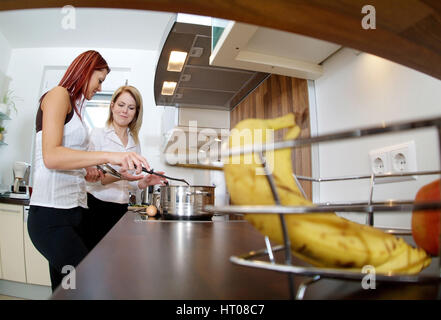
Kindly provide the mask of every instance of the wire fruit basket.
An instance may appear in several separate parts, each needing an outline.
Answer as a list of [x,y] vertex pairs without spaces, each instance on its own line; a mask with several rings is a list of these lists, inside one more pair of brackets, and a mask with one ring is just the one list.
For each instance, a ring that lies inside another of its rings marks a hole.
[[[375,175],[366,175],[330,178],[325,179],[308,177],[294,176],[296,182],[303,195],[306,196],[298,180],[317,182],[370,179],[369,201],[365,202],[339,203],[328,203],[311,206],[281,206],[273,177],[265,162],[265,152],[288,148],[296,148],[318,143],[357,138],[374,135],[433,127],[437,129],[438,145],[441,153],[441,118],[429,119],[347,131],[331,134],[302,139],[289,140],[275,143],[271,145],[247,146],[228,150],[228,156],[255,153],[259,154],[276,204],[272,206],[205,206],[206,211],[218,214],[279,214],[284,240],[283,245],[271,246],[269,239],[265,237],[265,248],[229,258],[232,263],[244,266],[287,273],[290,286],[290,298],[302,299],[308,286],[322,279],[354,280],[359,281],[366,277],[367,273],[350,271],[343,269],[306,267],[293,265],[290,249],[290,242],[284,216],[290,214],[308,214],[328,212],[351,212],[367,214],[367,224],[374,226],[374,212],[396,212],[441,209],[441,201],[426,202],[398,201],[372,202],[372,197],[377,179],[388,177],[429,175],[440,175],[440,170],[411,172],[399,174]],[[430,274],[423,273],[416,275],[390,274],[375,274],[375,281],[382,282],[416,284],[431,284],[438,285],[441,279],[441,258],[440,254],[437,258],[433,257],[430,265],[437,265],[437,272]],[[298,288],[296,293],[294,293],[293,275],[309,277]],[[284,252],[284,263],[277,263],[274,257],[276,252]],[[384,231],[394,234],[411,235],[409,231],[389,229]],[[270,261],[258,260],[263,257]],[[440,252],[441,250],[441,237],[440,239]]]

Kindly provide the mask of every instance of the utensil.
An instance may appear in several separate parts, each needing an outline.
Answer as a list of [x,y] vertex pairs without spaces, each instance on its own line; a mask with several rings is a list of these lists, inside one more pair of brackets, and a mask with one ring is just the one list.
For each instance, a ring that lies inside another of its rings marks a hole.
[[[164,175],[154,172],[154,169],[148,170],[144,167],[142,167],[142,171],[146,173],[155,175],[166,178],[166,179],[171,180],[183,182],[189,186],[191,185],[185,180],[183,179],[174,178]],[[166,184],[167,185],[168,185],[167,181]],[[136,164],[135,167],[136,169]]]
[[101,165],[96,165],[97,169],[98,169],[104,173],[105,174],[107,173],[119,179],[121,179],[121,174],[118,172],[113,168],[109,165],[108,164],[105,164]]
[[[108,173],[117,178],[121,179],[121,174],[109,165],[108,164],[105,164],[101,165],[96,165],[96,167],[104,173]],[[187,180],[175,178],[160,174],[154,171],[153,169],[149,170],[143,167],[142,171],[146,173],[155,175],[166,178],[166,179],[171,180],[183,182],[189,186],[191,185],[186,181]],[[168,182],[165,182],[166,185],[168,185]]]
[[[183,182],[189,186],[191,185],[185,180],[183,179],[174,178],[164,175],[154,172],[154,170],[153,169],[149,170],[143,167],[142,170],[144,172],[166,178],[166,179],[171,180]],[[168,184],[167,181],[166,184]]]

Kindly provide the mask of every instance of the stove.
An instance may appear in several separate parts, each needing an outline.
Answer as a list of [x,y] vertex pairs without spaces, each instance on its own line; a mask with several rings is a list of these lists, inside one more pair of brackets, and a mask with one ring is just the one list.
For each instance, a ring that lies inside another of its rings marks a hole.
[[169,215],[159,214],[155,215],[157,216],[151,217],[145,214],[142,214],[138,212],[134,212],[135,216],[135,222],[156,221],[204,221],[208,222],[217,221],[224,221],[226,217],[224,216],[212,215],[190,216],[183,216]]

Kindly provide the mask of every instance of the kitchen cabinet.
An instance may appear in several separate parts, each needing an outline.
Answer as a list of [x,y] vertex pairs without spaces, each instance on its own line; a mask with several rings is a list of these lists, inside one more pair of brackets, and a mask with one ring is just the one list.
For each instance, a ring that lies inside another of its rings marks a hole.
[[0,253],[1,259],[2,279],[20,282],[26,282],[25,258],[24,254],[23,233],[23,207],[18,205],[2,204],[0,206]]
[[2,269],[1,264],[2,266],[1,257],[1,249],[0,251],[0,279],[3,279]]
[[50,286],[50,279],[48,262],[37,250],[31,242],[27,229],[27,215],[28,207],[24,205],[0,203],[0,278],[7,280],[39,285]]
[[48,262],[44,256],[36,249],[31,240],[28,233],[27,228],[27,220],[28,210],[26,206],[24,209],[24,221],[23,225],[24,245],[25,260],[26,274],[26,279],[27,283],[41,285],[50,286],[51,284],[49,270],[49,266]]

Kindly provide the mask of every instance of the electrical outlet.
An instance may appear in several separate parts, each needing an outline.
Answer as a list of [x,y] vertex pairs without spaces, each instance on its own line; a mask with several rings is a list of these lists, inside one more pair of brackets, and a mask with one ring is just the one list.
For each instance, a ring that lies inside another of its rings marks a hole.
[[[372,172],[376,175],[398,174],[400,173],[413,172],[417,171],[416,154],[415,141],[410,141],[405,143],[373,150],[369,152],[370,163]],[[417,176],[405,176],[401,177],[385,177],[376,179],[376,183],[386,183],[410,180],[415,180]]]
[[[411,141],[402,144],[391,147],[391,151],[389,153],[391,161],[391,167],[392,173],[398,173],[413,172],[417,171],[415,141]],[[416,176],[409,176],[408,178],[416,179]]]
[[376,149],[378,150],[374,150],[369,153],[370,157],[371,168],[372,172],[376,175],[380,175],[385,174],[390,171],[389,164],[390,162],[388,158],[389,156],[386,150],[380,149]]

